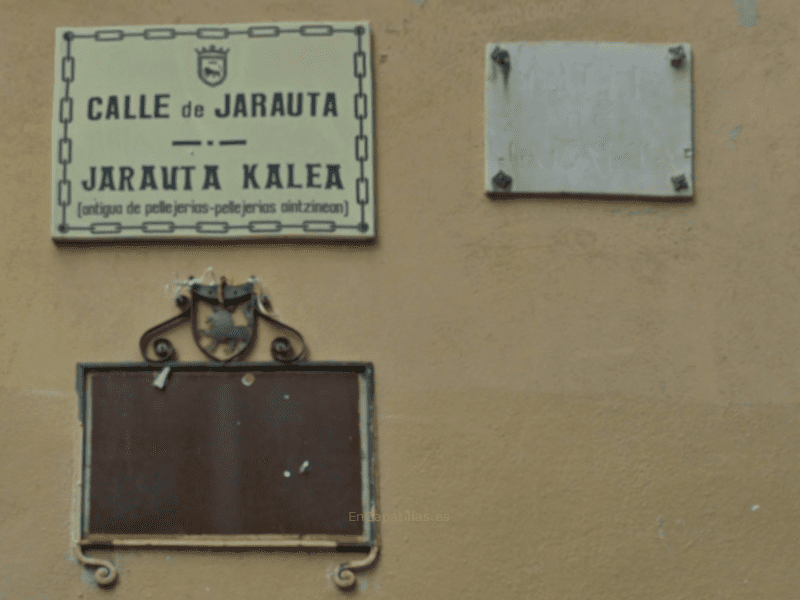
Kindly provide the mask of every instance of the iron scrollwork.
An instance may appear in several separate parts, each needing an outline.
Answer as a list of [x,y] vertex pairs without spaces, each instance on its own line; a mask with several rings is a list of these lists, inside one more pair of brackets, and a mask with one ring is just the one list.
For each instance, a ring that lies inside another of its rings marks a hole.
[[83,565],[88,568],[96,568],[94,576],[97,584],[103,587],[109,587],[115,584],[118,578],[118,572],[116,568],[110,561],[101,559],[91,558],[85,555],[79,543],[75,543],[73,547],[73,552],[77,560]]
[[[185,286],[189,295],[181,294],[176,297],[176,305],[181,310],[180,314],[159,324],[145,332],[140,339],[140,351],[145,360],[152,364],[161,364],[177,360],[177,353],[172,343],[161,335],[178,326],[190,321],[195,344],[207,358],[224,363],[241,360],[249,354],[256,339],[258,319],[263,319],[273,327],[287,334],[276,337],[271,344],[271,352],[273,359],[286,365],[304,360],[307,354],[307,348],[300,332],[279,320],[274,314],[268,297],[257,291],[255,278],[242,285],[229,285],[225,277],[221,277],[219,284],[202,284],[190,277]],[[234,316],[240,310],[246,323],[236,325]],[[207,317],[201,321],[200,312],[204,306],[212,310]],[[215,353],[220,345],[229,356],[220,358]],[[296,350],[289,336],[295,337],[301,347]],[[151,345],[156,359],[148,352]],[[204,345],[205,340],[210,340],[210,344]],[[202,327],[203,321],[208,327]]]
[[[146,362],[152,365],[163,365],[161,371],[152,382],[155,387],[164,390],[171,371],[179,368],[177,352],[173,345],[164,335],[178,326],[189,323],[195,343],[207,358],[223,365],[244,359],[253,348],[257,335],[258,320],[262,319],[280,333],[272,341],[270,350],[274,360],[286,365],[299,363],[307,358],[307,347],[300,332],[281,321],[275,313],[267,295],[262,292],[255,277],[240,285],[230,285],[224,276],[208,284],[205,274],[202,280],[190,277],[187,281],[178,282],[180,289],[174,300],[180,313],[147,330],[140,338],[140,351]],[[352,589],[358,581],[354,572],[366,569],[374,565],[378,558],[379,542],[373,532],[368,545],[357,549],[368,551],[366,557],[341,563],[332,572],[333,583],[342,590]],[[76,541],[73,550],[78,561],[86,567],[95,569],[94,578],[101,587],[110,587],[118,581],[118,569],[108,560],[90,557],[85,554],[83,544],[90,548],[91,544],[85,541]],[[336,540],[293,540],[290,544],[282,543],[281,547],[342,549]],[[366,419],[362,425],[362,435],[367,435],[368,411],[366,403],[360,410],[361,418]],[[299,473],[306,473],[309,465],[307,461],[301,465]],[[350,545],[345,544],[350,552],[355,551]],[[237,546],[234,539],[229,545]],[[371,384],[364,389],[371,390]]]

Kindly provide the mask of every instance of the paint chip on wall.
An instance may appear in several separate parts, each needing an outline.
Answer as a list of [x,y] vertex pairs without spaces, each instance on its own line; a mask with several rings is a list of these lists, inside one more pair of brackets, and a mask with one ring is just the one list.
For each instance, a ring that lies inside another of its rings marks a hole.
[[753,27],[758,23],[759,19],[756,0],[733,0],[739,11],[739,22],[742,27]]

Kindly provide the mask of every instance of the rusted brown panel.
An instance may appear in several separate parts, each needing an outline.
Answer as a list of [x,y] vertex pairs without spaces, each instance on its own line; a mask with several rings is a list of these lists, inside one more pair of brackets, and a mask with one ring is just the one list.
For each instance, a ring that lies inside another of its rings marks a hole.
[[[360,535],[364,524],[349,518],[350,513],[362,513],[362,474],[358,372],[285,370],[255,371],[255,380],[248,386],[243,383],[243,370],[174,370],[164,391],[152,386],[155,370],[115,370],[92,373],[91,409],[91,473],[88,534],[299,534]],[[304,461],[309,461],[308,473],[298,473]]]

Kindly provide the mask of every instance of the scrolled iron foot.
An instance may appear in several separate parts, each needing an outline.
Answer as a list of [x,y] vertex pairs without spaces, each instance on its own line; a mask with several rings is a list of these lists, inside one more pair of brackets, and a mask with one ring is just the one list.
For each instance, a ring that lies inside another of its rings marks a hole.
[[94,575],[98,585],[106,587],[113,585],[116,581],[118,576],[118,572],[114,565],[109,561],[89,557],[83,554],[80,544],[76,544],[73,549],[74,554],[79,562],[86,567],[90,567],[97,568]]
[[352,569],[361,570],[367,568],[373,564],[377,558],[379,549],[378,545],[374,545],[371,549],[368,555],[363,559],[355,561],[350,561],[339,565],[333,575],[333,580],[340,589],[347,589],[351,587],[355,584],[357,579]]
[[290,364],[302,361],[307,357],[307,348],[303,337],[300,332],[282,322],[270,313],[272,309],[271,303],[266,295],[256,295],[256,314],[277,328],[291,333],[299,340],[301,347],[300,351],[295,350],[292,343],[289,338],[281,336],[274,339],[271,345],[271,354],[276,361],[286,364]]

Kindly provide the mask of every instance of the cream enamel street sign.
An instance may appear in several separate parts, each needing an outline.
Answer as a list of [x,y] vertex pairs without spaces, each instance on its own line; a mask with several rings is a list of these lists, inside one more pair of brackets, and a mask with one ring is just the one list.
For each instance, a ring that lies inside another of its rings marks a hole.
[[320,238],[367,239],[375,237],[375,209],[373,168],[372,77],[369,24],[364,22],[335,22],[142,27],[58,28],[56,36],[55,89],[53,113],[52,184],[52,235],[56,240],[155,239]]

